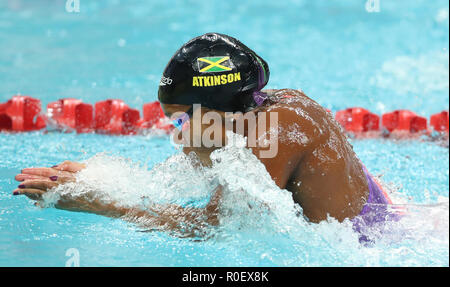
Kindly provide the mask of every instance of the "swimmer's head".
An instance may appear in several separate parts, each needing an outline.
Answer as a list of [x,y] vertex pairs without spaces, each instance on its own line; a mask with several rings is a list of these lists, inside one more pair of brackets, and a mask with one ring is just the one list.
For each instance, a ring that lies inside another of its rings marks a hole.
[[172,105],[186,106],[187,117],[177,119],[181,124],[189,117],[191,112],[188,108],[199,103],[202,107],[225,112],[245,112],[263,103],[266,96],[260,91],[267,83],[269,79],[269,68],[267,63],[254,52],[235,38],[217,33],[208,33],[190,40],[177,51],[168,64],[165,69],[159,86],[158,97],[163,106]]

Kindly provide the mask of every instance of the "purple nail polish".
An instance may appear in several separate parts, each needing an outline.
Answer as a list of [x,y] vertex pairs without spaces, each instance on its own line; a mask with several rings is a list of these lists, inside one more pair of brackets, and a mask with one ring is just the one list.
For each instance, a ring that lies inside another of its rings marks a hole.
[[58,167],[58,165],[55,165],[50,168],[53,168]]
[[14,195],[19,195],[19,192],[18,191],[14,191],[13,194]]
[[58,176],[53,176],[49,177],[50,180],[55,181],[58,179]]
[[17,187],[22,189],[26,187],[26,186],[22,184]]

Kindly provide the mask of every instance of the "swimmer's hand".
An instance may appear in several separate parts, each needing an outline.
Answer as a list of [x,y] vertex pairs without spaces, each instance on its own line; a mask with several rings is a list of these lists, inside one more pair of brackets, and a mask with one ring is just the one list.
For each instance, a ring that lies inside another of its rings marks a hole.
[[[83,212],[87,212],[110,217],[123,217],[130,221],[135,221],[139,218],[144,220],[145,224],[154,227],[160,227],[166,230],[182,231],[185,236],[190,236],[192,232],[185,229],[200,229],[205,223],[213,226],[218,225],[219,202],[222,196],[222,187],[218,186],[215,190],[211,199],[205,208],[185,208],[172,204],[162,205],[152,204],[146,211],[138,208],[122,207],[114,203],[106,203],[96,199],[87,200],[79,197],[72,197],[70,194],[60,198],[55,205],[55,208],[73,211]],[[22,182],[18,188],[13,191],[13,195],[24,195],[39,202],[44,194],[51,189],[63,183],[76,181],[75,174],[86,167],[84,164],[66,161],[61,164],[49,168],[45,167],[37,168],[24,168],[20,174],[16,175],[15,179]],[[192,226],[192,228],[187,228],[187,226]]]
[[24,195],[33,200],[41,200],[44,193],[53,188],[63,183],[70,182],[75,180],[75,173],[85,168],[85,164],[68,161],[64,161],[63,163],[52,167],[26,168],[22,170],[20,174],[16,175],[14,178],[22,183],[13,192],[14,195]]
[[[68,161],[66,161],[58,165],[52,167],[26,168],[22,170],[20,174],[16,175],[15,179],[22,182],[13,192],[14,195],[24,195],[31,199],[36,201],[35,205],[40,205],[39,202],[43,199],[43,195],[51,189],[61,184],[76,181],[75,174],[86,167],[85,164]],[[127,211],[126,209],[118,208],[112,204],[106,204],[94,199],[90,200],[82,197],[74,197],[69,194],[61,196],[54,206],[55,208],[72,211],[86,212],[113,217],[119,217],[124,215]]]
[[[20,174],[16,175],[15,179],[22,182],[13,192],[14,195],[24,195],[31,199],[36,201],[35,205],[39,206],[43,196],[47,192],[51,189],[61,184],[76,181],[75,174],[86,167],[85,164],[68,161],[65,161],[58,165],[51,167],[26,168],[22,170]],[[118,211],[97,201],[92,201],[86,200],[86,198],[74,197],[69,194],[68,195],[62,196],[54,206],[59,209],[74,211],[88,212],[100,214],[104,215],[117,216]]]

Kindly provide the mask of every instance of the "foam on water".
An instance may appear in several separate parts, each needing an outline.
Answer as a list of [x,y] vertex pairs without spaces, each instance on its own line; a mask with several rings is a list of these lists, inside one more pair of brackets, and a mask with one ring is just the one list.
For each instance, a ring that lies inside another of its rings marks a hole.
[[[59,186],[46,199],[48,203],[55,199],[54,195],[68,193],[78,196],[100,199],[106,202],[115,202],[118,206],[143,207],[150,203],[174,203],[186,206],[204,207],[218,183],[225,187],[220,204],[219,226],[210,228],[206,242],[215,244],[218,249],[231,246],[240,250],[246,250],[260,257],[261,261],[269,265],[288,266],[321,266],[325,265],[370,266],[398,265],[419,266],[425,261],[430,265],[448,265],[449,221],[449,206],[448,197],[441,197],[438,203],[426,204],[403,203],[397,206],[406,212],[398,222],[388,222],[382,229],[375,227],[368,231],[376,240],[374,244],[364,245],[359,243],[359,234],[354,231],[349,220],[340,223],[331,218],[318,224],[309,223],[302,215],[301,207],[294,203],[291,193],[277,187],[262,164],[245,145],[245,139],[237,135],[232,135],[229,145],[212,153],[211,158],[213,163],[210,168],[197,167],[196,158],[179,153],[150,170],[146,167],[121,158],[100,154],[86,161],[88,167],[77,174],[77,181]],[[430,254],[434,254],[433,258],[427,258]]]

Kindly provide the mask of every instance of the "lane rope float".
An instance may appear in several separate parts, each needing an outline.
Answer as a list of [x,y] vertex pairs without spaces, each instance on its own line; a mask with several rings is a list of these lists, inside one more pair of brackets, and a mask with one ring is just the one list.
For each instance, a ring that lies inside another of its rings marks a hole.
[[[123,101],[119,99],[110,99],[98,102],[93,105],[85,103],[78,99],[68,98],[58,100],[47,105],[46,114],[42,113],[40,100],[28,96],[16,95],[6,102],[0,104],[0,131],[13,132],[27,132],[45,129],[69,132],[109,134],[118,135],[131,135],[140,134],[150,130],[156,130],[169,133],[174,127],[165,115],[158,101],[143,104],[142,117],[139,110],[131,108]],[[346,132],[356,137],[382,137],[389,138],[399,134],[411,138],[416,138],[424,135],[432,137],[441,136],[448,136],[449,130],[449,111],[445,110],[432,115],[429,120],[409,110],[396,110],[380,116],[364,108],[358,107],[353,107],[338,111],[333,115]]]

